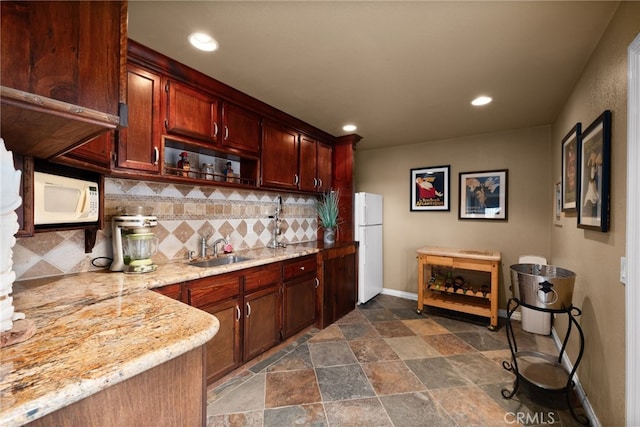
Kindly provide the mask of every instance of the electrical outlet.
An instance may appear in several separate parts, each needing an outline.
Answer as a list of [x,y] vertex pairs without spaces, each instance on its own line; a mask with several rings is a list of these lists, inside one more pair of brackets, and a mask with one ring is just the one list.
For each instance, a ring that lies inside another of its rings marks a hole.
[[626,257],[621,257],[620,262],[620,282],[621,282],[626,285],[627,283],[627,261]]

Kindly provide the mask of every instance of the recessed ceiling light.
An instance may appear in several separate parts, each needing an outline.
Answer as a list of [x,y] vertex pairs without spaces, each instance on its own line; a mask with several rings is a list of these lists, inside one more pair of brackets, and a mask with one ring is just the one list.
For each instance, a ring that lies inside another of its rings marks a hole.
[[203,33],[193,33],[188,36],[189,41],[192,45],[198,49],[209,52],[214,51],[218,49],[218,42],[212,37],[207,34]]
[[352,124],[346,124],[348,125],[344,125],[342,129],[345,131],[350,132],[355,131],[357,128],[358,127]]
[[471,104],[475,106],[481,106],[486,105],[492,102],[492,98],[487,96],[479,96],[472,101]]

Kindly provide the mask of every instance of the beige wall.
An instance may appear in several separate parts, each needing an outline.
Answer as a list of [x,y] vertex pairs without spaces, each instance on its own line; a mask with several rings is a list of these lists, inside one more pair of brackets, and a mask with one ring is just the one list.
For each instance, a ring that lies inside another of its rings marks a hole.
[[[489,134],[383,149],[356,151],[356,191],[381,193],[384,197],[384,288],[417,294],[417,277],[416,250],[424,246],[441,246],[471,249],[490,249],[501,251],[503,265],[500,284],[500,304],[503,308],[506,302],[505,281],[509,287],[509,265],[516,263],[520,254],[536,254],[549,257],[549,231],[552,221],[552,187],[550,154],[550,130],[548,126],[493,134]],[[508,221],[458,220],[459,172],[508,169]],[[451,165],[450,212],[410,212],[410,168]]]
[[[504,277],[508,285],[509,264],[515,263],[519,254],[532,253],[546,256],[552,264],[577,272],[573,303],[584,312],[578,319],[585,333],[585,354],[577,374],[596,416],[604,426],[625,426],[625,312],[624,287],[619,281],[619,262],[625,251],[626,187],[626,133],[627,47],[640,31],[640,2],[622,2],[566,103],[550,129],[545,127],[376,150],[356,151],[356,190],[382,193],[385,198],[384,286],[388,289],[417,293],[415,250],[423,245],[435,245],[498,249],[503,254],[501,308],[505,302]],[[577,228],[575,214],[564,215],[560,225],[554,225],[552,219],[553,185],[560,177],[561,139],[579,120],[585,128],[606,109],[613,110],[612,155],[611,229],[607,234]],[[457,216],[459,171],[509,168],[509,220],[505,223],[458,221]],[[409,212],[409,168],[446,165],[451,164],[451,212],[441,213]],[[574,338],[569,346],[569,358],[574,361],[577,353],[577,342]],[[566,329],[566,316],[561,316],[555,323],[557,330]]]
[[[586,350],[577,374],[590,402],[603,425],[625,425],[625,290],[619,279],[620,258],[625,254],[627,118],[627,48],[640,31],[640,2],[622,2],[618,10],[552,128],[553,154],[553,177],[560,177],[561,154],[559,141],[576,122],[581,122],[584,129],[607,108],[612,112],[611,230],[607,233],[577,229],[575,213],[562,218],[562,226],[551,228],[551,260],[577,273],[573,302],[584,311],[579,320],[586,336]],[[574,358],[577,351],[574,339],[568,354]],[[566,319],[558,319],[557,329],[566,327]]]

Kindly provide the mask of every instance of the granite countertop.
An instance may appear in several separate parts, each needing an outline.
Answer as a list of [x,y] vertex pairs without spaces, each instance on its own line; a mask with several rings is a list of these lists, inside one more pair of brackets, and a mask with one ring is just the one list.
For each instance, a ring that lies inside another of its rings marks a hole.
[[285,248],[238,251],[251,260],[218,267],[204,268],[193,266],[185,261],[160,264],[155,272],[142,274],[128,274],[112,272],[107,270],[16,282],[13,287],[14,306],[36,325],[36,334],[24,342],[0,349],[0,426],[18,426],[34,420],[170,360],[204,344],[216,335],[219,327],[218,319],[207,313],[149,290],[158,287],[316,253],[323,249],[321,243],[312,242],[290,245]]

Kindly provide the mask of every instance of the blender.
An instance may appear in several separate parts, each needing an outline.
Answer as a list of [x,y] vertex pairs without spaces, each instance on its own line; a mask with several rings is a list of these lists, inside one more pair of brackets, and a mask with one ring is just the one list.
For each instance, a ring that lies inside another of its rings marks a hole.
[[154,235],[152,230],[157,224],[157,217],[151,215],[151,209],[142,207],[127,207],[118,209],[122,214],[112,218],[113,261],[109,270],[113,271],[122,271],[126,273],[143,273],[155,271],[157,267],[150,258],[158,250],[158,239]]

